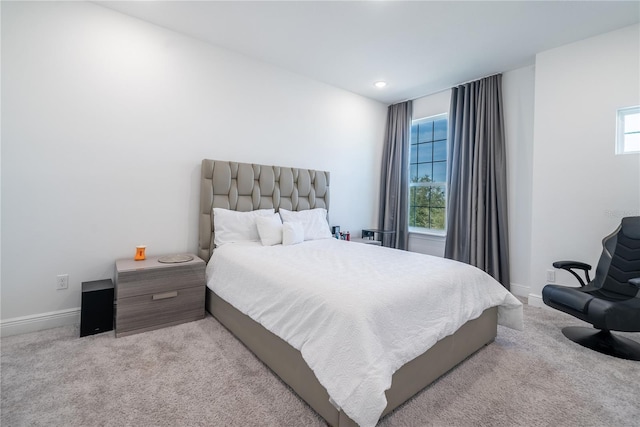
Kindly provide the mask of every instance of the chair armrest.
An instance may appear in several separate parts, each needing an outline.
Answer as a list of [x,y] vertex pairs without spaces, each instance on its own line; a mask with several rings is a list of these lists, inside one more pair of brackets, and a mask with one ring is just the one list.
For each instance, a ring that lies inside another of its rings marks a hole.
[[580,283],[581,287],[586,285],[582,278],[572,269],[583,270],[587,283],[591,281],[588,271],[592,269],[591,265],[582,262],[574,261],[556,261],[552,265],[556,268],[565,270],[572,274]]
[[574,268],[583,270],[587,271],[592,269],[591,265],[582,262],[574,261],[557,261],[553,263],[553,267],[561,269],[569,269]]
[[629,279],[628,283],[640,289],[640,277],[635,278]]

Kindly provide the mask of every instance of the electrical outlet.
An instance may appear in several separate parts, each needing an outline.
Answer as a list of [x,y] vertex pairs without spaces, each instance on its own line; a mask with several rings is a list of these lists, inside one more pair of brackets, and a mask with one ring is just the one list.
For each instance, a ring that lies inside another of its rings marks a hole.
[[547,283],[555,283],[556,277],[555,271],[553,270],[547,270],[546,275]]
[[56,279],[56,289],[59,290],[63,290],[68,288],[68,281],[69,277],[68,274],[61,274],[63,275],[58,275]]

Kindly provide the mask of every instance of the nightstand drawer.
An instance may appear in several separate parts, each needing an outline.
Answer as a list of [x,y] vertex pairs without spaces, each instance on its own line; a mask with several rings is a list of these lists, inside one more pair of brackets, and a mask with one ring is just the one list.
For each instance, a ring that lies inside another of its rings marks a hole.
[[204,317],[204,300],[205,286],[200,286],[178,289],[126,298],[119,298],[116,310],[116,330],[119,337],[131,332],[138,332],[187,321],[200,319]]
[[121,272],[117,272],[117,291],[116,299],[126,298],[149,294],[156,294],[202,285],[205,281],[205,275],[203,266],[204,261],[199,264],[191,264],[175,266],[171,268],[148,268]]

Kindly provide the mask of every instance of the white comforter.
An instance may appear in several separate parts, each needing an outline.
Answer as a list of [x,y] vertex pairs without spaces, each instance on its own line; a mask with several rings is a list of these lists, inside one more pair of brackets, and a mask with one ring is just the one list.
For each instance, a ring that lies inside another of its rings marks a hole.
[[466,322],[477,317],[488,307],[499,306],[498,323],[512,328],[522,329],[522,304],[489,275],[474,267],[447,259],[334,239],[307,241],[299,245],[262,247],[259,243],[228,244],[216,249],[207,267],[208,287],[225,300],[298,349],[336,405],[361,426],[375,426],[387,403],[384,393],[390,386],[393,373],[404,364],[423,353],[443,337],[450,335]]

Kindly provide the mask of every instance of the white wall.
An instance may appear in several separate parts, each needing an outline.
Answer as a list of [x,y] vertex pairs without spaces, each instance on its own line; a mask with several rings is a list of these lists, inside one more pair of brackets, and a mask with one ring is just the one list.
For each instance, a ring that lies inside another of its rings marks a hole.
[[502,82],[507,164],[507,177],[510,269],[511,292],[517,295],[526,296],[530,293],[531,229],[532,189],[534,106],[535,66],[529,66],[504,73]]
[[[541,305],[541,291],[545,283],[545,273],[553,261],[567,259],[583,261],[595,266],[601,251],[601,239],[619,225],[621,217],[629,215],[640,215],[640,154],[615,156],[615,137],[616,109],[640,103],[640,26],[635,25],[538,54],[536,59],[532,210],[531,287],[530,303]],[[556,276],[559,283],[575,286],[576,282],[568,273],[559,271]]]
[[[355,231],[376,224],[379,173],[387,106],[88,3],[76,2],[2,3],[2,320],[3,332],[47,320],[49,326],[77,321],[81,282],[112,277],[115,259],[133,256],[135,245],[147,244],[147,255],[196,251],[200,159],[209,158],[329,170],[331,174],[331,222]],[[55,290],[55,275],[69,273],[69,290]]]
[[450,106],[450,98],[451,90],[448,89],[443,91],[413,100],[412,106],[413,110],[413,118],[414,120],[433,116],[449,112]]
[[[533,141],[534,75],[535,71],[533,66],[529,66],[503,73],[502,81],[507,165],[511,279],[511,289],[514,294],[525,296],[529,294],[529,274],[531,239],[530,225],[531,217],[531,181]],[[450,90],[413,100],[413,118],[417,119],[450,112]],[[409,250],[438,256],[444,256],[444,237],[424,234],[410,233]]]

